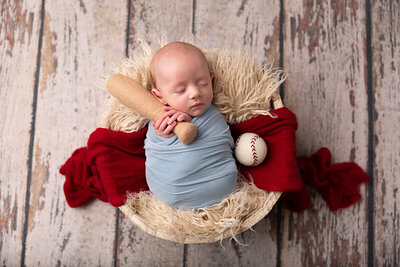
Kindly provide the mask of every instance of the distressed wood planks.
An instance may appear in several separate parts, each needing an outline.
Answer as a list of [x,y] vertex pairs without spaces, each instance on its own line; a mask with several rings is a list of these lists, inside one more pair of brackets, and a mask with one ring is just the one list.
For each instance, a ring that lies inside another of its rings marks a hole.
[[31,176],[30,162],[32,127],[34,107],[34,100],[38,49],[41,15],[41,3],[37,1],[6,1],[1,4],[0,13],[0,116],[1,123],[0,130],[0,228],[0,265],[5,266],[16,266],[21,264],[21,257],[23,250],[26,205],[27,183]]
[[400,209],[400,197],[399,193],[400,185],[399,175],[400,171],[400,134],[399,129],[400,121],[400,1],[373,1],[371,8],[371,37],[372,59],[372,85],[374,101],[373,114],[374,137],[373,142],[374,153],[373,174],[374,180],[373,184],[374,194],[373,202],[374,222],[374,254],[373,261],[376,266],[396,266],[400,264]]
[[43,40],[40,62],[40,71],[35,130],[32,182],[30,186],[31,194],[28,221],[25,260],[26,266],[49,265],[66,265],[71,266],[92,265],[111,266],[114,260],[115,209],[108,204],[96,201],[85,206],[73,209],[67,205],[62,188],[65,178],[58,173],[60,167],[76,148],[85,146],[90,133],[99,125],[99,118],[107,98],[106,92],[98,87],[104,74],[112,69],[114,64],[124,57],[125,29],[120,25],[126,25],[127,12],[125,3],[119,3],[112,1],[82,1],[78,2],[48,1],[45,5]]
[[[296,113],[299,125],[296,138],[299,155],[309,156],[323,146],[329,147],[333,156],[333,162],[355,161],[365,170],[368,162],[367,93],[365,77],[366,73],[365,38],[365,7],[362,1],[284,1],[285,22],[284,41],[284,70],[289,74],[285,86],[285,104]],[[300,214],[284,211],[283,237],[281,252],[282,266],[307,265],[367,265],[367,204],[366,185],[361,185],[363,199],[352,207],[332,213],[319,195],[310,189],[312,205],[308,210]]]

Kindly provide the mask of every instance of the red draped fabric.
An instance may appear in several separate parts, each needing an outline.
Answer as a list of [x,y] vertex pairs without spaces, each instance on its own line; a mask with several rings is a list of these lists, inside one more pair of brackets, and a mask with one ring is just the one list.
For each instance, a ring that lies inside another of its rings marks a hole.
[[[240,172],[259,188],[270,191],[284,191],[282,198],[283,205],[293,211],[303,211],[310,205],[310,198],[306,189],[305,184],[318,190],[332,211],[347,207],[362,198],[358,191],[359,184],[368,181],[368,177],[356,163],[340,163],[331,165],[331,155],[328,149],[323,148],[310,157],[296,158],[295,135],[297,124],[295,115],[286,107],[271,111],[272,116],[260,115],[242,123],[231,126],[232,134],[235,139],[242,133],[251,132],[259,134],[265,141],[268,147],[268,154],[264,162],[258,166],[254,167],[239,166]],[[67,202],[71,207],[78,207],[95,198],[108,202],[116,207],[124,204],[127,192],[138,192],[142,190],[148,190],[145,177],[145,162],[144,143],[147,127],[137,132],[129,133],[101,128],[96,129],[89,138],[87,147],[77,149],[60,169],[60,173],[65,175],[64,191]]]

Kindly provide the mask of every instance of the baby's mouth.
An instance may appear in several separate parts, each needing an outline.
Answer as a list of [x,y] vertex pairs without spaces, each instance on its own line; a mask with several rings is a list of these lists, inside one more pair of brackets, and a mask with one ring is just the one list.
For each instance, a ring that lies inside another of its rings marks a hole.
[[192,108],[196,108],[204,105],[202,104],[204,103],[197,103],[193,105],[192,104]]

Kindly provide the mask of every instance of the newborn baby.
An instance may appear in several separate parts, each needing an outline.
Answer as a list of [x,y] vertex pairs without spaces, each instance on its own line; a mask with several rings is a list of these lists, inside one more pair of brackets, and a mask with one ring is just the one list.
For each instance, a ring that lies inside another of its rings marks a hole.
[[[212,84],[214,77],[210,75],[207,61],[201,50],[190,44],[179,42],[172,42],[163,47],[154,55],[150,67],[151,74],[156,87],[152,89],[153,95],[167,107],[163,109],[167,112],[158,120],[150,124],[145,141],[146,163],[146,178],[149,188],[157,197],[176,208],[189,209],[198,209],[218,203],[230,194],[236,188],[237,176],[237,169],[233,155],[234,143],[228,125],[217,109],[211,104],[213,96]],[[191,143],[187,145],[182,144],[172,131],[178,121],[189,121],[195,124],[198,129],[196,139]]]

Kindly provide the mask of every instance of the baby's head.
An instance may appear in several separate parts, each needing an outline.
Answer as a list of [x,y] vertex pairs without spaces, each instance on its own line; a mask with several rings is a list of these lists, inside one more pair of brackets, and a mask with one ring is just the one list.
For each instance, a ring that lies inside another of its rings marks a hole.
[[193,117],[201,115],[211,102],[213,97],[213,92],[212,83],[214,77],[210,75],[206,58],[200,49],[187,43],[179,42],[173,42],[166,45],[156,52],[150,64],[150,70],[155,86],[152,90],[153,95],[156,97],[165,105],[167,104],[178,111],[184,112]]

